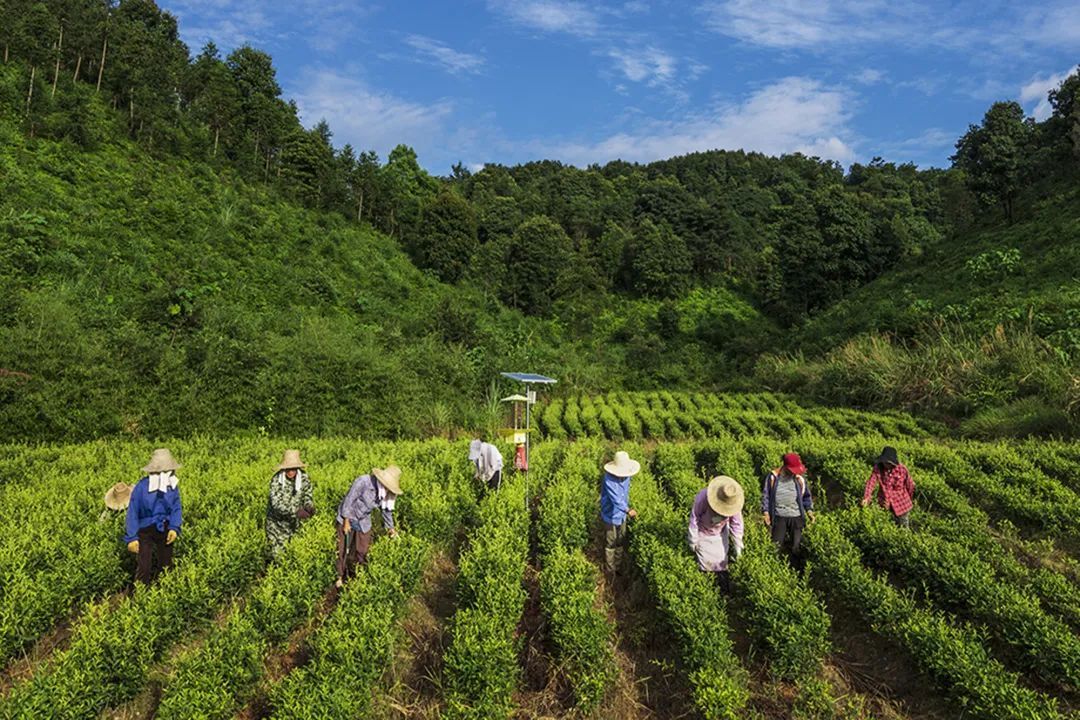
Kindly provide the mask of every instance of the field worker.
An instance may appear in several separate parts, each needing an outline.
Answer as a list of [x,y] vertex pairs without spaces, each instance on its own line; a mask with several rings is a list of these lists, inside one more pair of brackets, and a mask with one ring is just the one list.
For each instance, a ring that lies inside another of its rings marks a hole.
[[162,570],[172,564],[173,544],[177,538],[182,524],[181,500],[175,471],[181,467],[175,460],[168,449],[161,448],[153,451],[150,461],[142,470],[146,474],[133,488],[127,508],[125,541],[129,550],[137,555],[135,581],[147,584]]
[[306,464],[301,462],[299,450],[286,450],[280,463],[270,481],[266,523],[266,533],[272,555],[276,558],[299,527],[301,521],[310,517],[314,512],[311,481],[305,471]]
[[638,514],[629,506],[630,479],[640,471],[640,463],[631,459],[626,451],[617,451],[613,461],[605,464],[601,492],[601,518],[605,528],[605,559],[608,572],[613,576],[618,572],[626,539],[626,526],[627,518],[635,518]]
[[503,465],[503,458],[499,450],[494,444],[483,442],[479,439],[475,439],[470,442],[469,455],[469,460],[475,463],[475,478],[492,490],[497,490],[501,483],[501,472]]
[[744,491],[740,484],[732,478],[725,476],[718,476],[711,479],[708,485],[696,495],[690,514],[687,539],[691,550],[695,553],[699,567],[702,571],[714,573],[718,583],[725,594],[731,590],[728,569],[729,561],[736,559],[743,549],[744,524],[741,512],[744,504]]
[[880,504],[887,509],[891,510],[894,521],[898,526],[909,527],[909,516],[913,506],[914,484],[907,468],[899,462],[896,448],[885,446],[874,464],[874,467],[866,484],[863,498],[861,502],[862,507],[868,506],[879,484],[881,488]]
[[781,550],[790,535],[791,542],[790,557],[795,559],[800,549],[802,533],[808,520],[813,521],[813,501],[806,477],[806,469],[797,453],[789,453],[782,456],[782,465],[766,474],[764,480],[762,494],[763,516],[765,524],[771,528],[771,538]]
[[362,475],[355,479],[338,509],[336,520],[337,524],[337,587],[342,587],[344,579],[353,575],[356,565],[365,563],[373,534],[371,512],[380,507],[383,526],[389,536],[393,538],[396,534],[393,516],[393,510],[396,498],[401,492],[399,481],[401,472],[397,466],[390,466],[384,469],[376,468],[368,475]]

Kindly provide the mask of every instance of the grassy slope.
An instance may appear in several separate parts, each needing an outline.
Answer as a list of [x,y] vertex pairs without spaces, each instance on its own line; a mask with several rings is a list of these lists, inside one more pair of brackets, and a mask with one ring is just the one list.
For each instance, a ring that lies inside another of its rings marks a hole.
[[498,370],[524,369],[555,374],[568,389],[603,390],[664,384],[705,386],[723,370],[712,348],[714,337],[753,336],[770,325],[741,298],[722,290],[701,293],[679,302],[678,345],[658,333],[658,303],[612,298],[569,322],[528,318],[505,308],[478,283],[447,287],[416,268],[391,238],[332,214],[309,211],[281,199],[275,192],[237,180],[228,170],[172,157],[157,157],[122,139],[107,140],[88,152],[67,143],[25,139],[18,119],[0,117],[0,283],[0,368],[30,374],[29,380],[0,373],[0,408],[6,419],[1,435],[10,438],[77,440],[115,432],[157,436],[260,428],[280,434],[337,433],[402,436],[485,422],[483,397]]
[[[894,332],[908,338],[935,316],[955,320],[978,332],[986,331],[1001,323],[1022,323],[1060,347],[1080,351],[1080,333],[1074,330],[1080,323],[1080,190],[1072,185],[1036,202],[1014,225],[995,224],[976,227],[956,237],[943,239],[937,246],[864,287],[830,309],[811,319],[799,333],[804,346],[811,351],[824,351],[857,334],[875,330]],[[1013,249],[1020,250],[1021,263],[1014,272],[979,277],[967,269],[967,262],[981,254]]]

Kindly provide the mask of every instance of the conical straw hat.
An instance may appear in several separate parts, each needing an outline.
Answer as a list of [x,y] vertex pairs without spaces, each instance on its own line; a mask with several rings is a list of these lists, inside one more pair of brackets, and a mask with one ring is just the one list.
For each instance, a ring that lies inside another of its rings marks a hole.
[[399,467],[392,465],[384,469],[380,468],[373,469],[373,473],[381,484],[390,492],[396,496],[401,494],[400,482],[401,471]]
[[606,464],[603,468],[610,474],[617,477],[630,477],[636,475],[640,470],[640,463],[630,458],[627,452],[623,451],[618,451],[615,455],[614,461]]
[[727,476],[717,476],[710,480],[707,490],[707,498],[710,508],[719,515],[728,516],[734,515],[742,510],[744,503],[744,491],[737,481]]
[[132,489],[130,485],[122,482],[118,482],[111,487],[106,493],[104,497],[104,502],[107,508],[111,510],[123,510],[128,506]]
[[292,469],[298,469],[307,468],[306,464],[301,461],[299,450],[289,449],[284,452],[283,458],[276,471]]
[[178,469],[182,467],[173,457],[170,451],[165,448],[160,448],[154,450],[148,464],[141,469],[146,473],[159,473]]

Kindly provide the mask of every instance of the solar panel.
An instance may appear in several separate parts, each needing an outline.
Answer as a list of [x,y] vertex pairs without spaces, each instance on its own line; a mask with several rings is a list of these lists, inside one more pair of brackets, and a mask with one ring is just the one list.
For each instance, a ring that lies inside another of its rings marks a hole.
[[502,372],[501,375],[506,378],[529,384],[555,384],[558,380],[541,375],[530,373],[524,373]]

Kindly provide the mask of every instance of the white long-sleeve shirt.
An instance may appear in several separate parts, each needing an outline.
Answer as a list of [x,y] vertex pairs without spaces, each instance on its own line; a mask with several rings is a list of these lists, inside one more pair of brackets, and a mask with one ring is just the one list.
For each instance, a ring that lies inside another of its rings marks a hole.
[[495,473],[502,470],[503,466],[503,458],[497,447],[491,443],[481,442],[478,447],[471,448],[470,454],[470,458],[474,460],[477,469],[476,473],[476,477],[480,480],[486,483],[492,478]]

